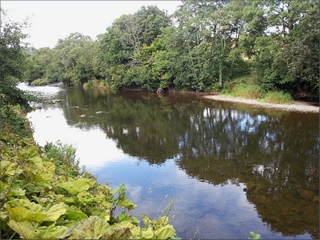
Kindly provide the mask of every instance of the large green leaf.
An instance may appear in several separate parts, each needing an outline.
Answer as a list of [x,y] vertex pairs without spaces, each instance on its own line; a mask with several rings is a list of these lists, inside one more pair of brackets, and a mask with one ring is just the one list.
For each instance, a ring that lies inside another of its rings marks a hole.
[[147,239],[153,239],[154,237],[154,232],[152,228],[147,228],[147,229],[141,232],[142,238]]
[[51,162],[44,162],[43,165],[39,170],[36,176],[35,175],[35,180],[38,182],[44,182],[48,183],[52,180],[55,173],[55,165]]
[[53,206],[46,212],[47,219],[46,217],[45,221],[55,221],[62,215],[66,212],[66,208],[64,204],[57,204]]
[[105,221],[95,216],[91,216],[90,218],[82,220],[78,225],[76,225],[70,236],[71,239],[94,239],[107,238],[112,235],[114,231],[107,221]]
[[5,208],[8,211],[11,218],[16,221],[28,221],[28,220],[37,222],[41,222],[46,218],[46,214],[44,213],[43,212],[43,207],[39,204],[38,204],[31,202],[27,199],[15,199],[11,201],[10,201],[5,204]]
[[119,200],[118,205],[121,207],[129,209],[127,210],[132,210],[136,208],[138,206],[135,204],[130,200],[125,197],[123,199]]
[[12,201],[11,201],[6,204],[5,207],[9,213],[10,217],[14,220],[19,222],[22,221],[31,221],[40,222],[38,223],[45,221],[56,221],[60,216],[66,212],[66,209],[64,204],[57,204],[51,207],[46,212],[45,209],[39,204],[34,203],[27,200],[17,199]]
[[88,216],[80,210],[73,208],[75,207],[66,206],[66,210],[65,217],[70,220],[79,220],[77,221],[88,218]]
[[92,186],[94,185],[95,181],[90,179],[82,178],[80,178],[74,181],[64,182],[59,185],[60,186],[69,192],[73,194],[77,194],[81,192],[86,191]]
[[14,220],[10,220],[8,223],[8,226],[13,229],[16,233],[18,233],[20,237],[27,239],[37,239],[38,237],[36,233],[36,229],[38,225],[37,223],[32,222],[28,221],[18,222]]
[[38,212],[42,211],[43,207],[40,205],[30,201],[29,199],[15,199],[10,201],[9,201],[5,204],[5,208],[12,207],[23,207],[32,211]]
[[31,211],[23,207],[15,207],[13,208],[9,208],[8,211],[11,218],[12,219],[18,222],[27,221],[32,221],[40,223],[40,222],[44,221],[47,217],[47,215],[46,214],[41,212],[42,211],[35,212],[37,211]]
[[0,181],[0,193],[7,193],[8,198],[9,197],[14,196],[24,196],[26,191],[22,189],[18,186],[17,185],[11,186],[6,183],[2,181]]
[[157,236],[157,239],[167,239],[175,236],[175,234],[176,234],[174,229],[172,225],[167,225],[165,226],[160,228],[155,231],[155,235]]
[[39,167],[42,166],[43,162],[41,157],[37,156],[34,156],[28,159],[28,160],[32,162],[34,164]]
[[41,239],[63,239],[70,235],[70,231],[68,227],[64,226],[55,226],[55,224],[53,224],[49,226],[44,226],[37,228],[37,230],[36,231]]
[[6,176],[10,176],[17,175],[23,172],[23,171],[20,166],[19,166],[15,163],[10,161],[4,160],[0,162],[0,171],[1,175]]

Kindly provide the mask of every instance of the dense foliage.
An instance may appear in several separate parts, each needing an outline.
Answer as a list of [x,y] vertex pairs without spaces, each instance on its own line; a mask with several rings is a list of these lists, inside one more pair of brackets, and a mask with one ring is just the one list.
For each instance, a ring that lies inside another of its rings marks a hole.
[[16,87],[19,81],[23,81],[26,68],[26,57],[22,50],[26,47],[22,40],[27,36],[21,32],[26,23],[12,22],[6,17],[6,13],[1,8],[0,41],[0,101],[3,105],[1,107],[0,114],[7,114],[4,112],[9,111],[6,107],[8,105],[14,105],[18,104],[22,107],[28,109],[28,100],[30,100],[30,96],[29,96],[20,90]]
[[[105,185],[99,185],[91,174],[85,172],[79,173],[79,169],[73,147],[60,144],[48,144],[44,147],[44,151],[40,151],[31,138],[19,136],[15,134],[6,134],[1,136],[1,170],[0,181],[1,195],[0,200],[1,212],[0,216],[1,226],[1,237],[6,239],[19,237],[26,239],[50,239],[54,238],[73,239],[105,239],[109,238],[118,239],[163,239],[174,238],[175,234],[174,228],[168,224],[168,216],[164,216],[157,220],[152,220],[143,214],[144,227],[139,226],[139,219],[128,214],[128,210],[134,209],[136,205],[126,197],[126,190],[123,185],[113,190]],[[116,215],[115,208],[123,208],[122,212]]]
[[251,84],[259,85],[265,91],[280,91],[289,93],[296,97],[306,97],[317,96],[319,89],[319,15],[320,17],[319,0],[245,0],[184,0],[177,11],[171,16],[154,6],[143,7],[134,14],[124,15],[115,20],[111,26],[94,41],[79,33],[72,33],[65,39],[58,42],[55,48],[34,49],[28,50],[29,70],[28,81],[38,80],[38,84],[55,81],[59,81],[69,85],[81,85],[92,80],[102,80],[106,86],[119,88],[126,87],[152,90],[172,88],[179,90],[211,91],[220,89],[238,77],[247,76],[254,80]]

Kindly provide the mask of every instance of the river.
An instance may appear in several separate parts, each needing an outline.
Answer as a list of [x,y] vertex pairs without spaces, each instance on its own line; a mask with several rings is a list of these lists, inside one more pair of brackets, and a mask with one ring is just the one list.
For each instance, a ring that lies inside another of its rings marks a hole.
[[249,239],[251,230],[260,234],[262,239],[310,239],[319,238],[319,114],[299,113],[249,107],[245,105],[221,102],[205,99],[195,94],[173,93],[158,95],[154,93],[88,90],[58,86],[34,87],[19,85],[23,89],[55,101],[49,101],[27,115],[32,125],[36,142],[42,147],[47,142],[61,142],[75,145],[80,163],[88,171],[94,174],[99,182],[114,188],[124,183],[128,191],[128,197],[139,206],[131,214],[138,216],[144,213],[153,218],[169,214],[170,222],[175,228],[179,237],[201,239]]

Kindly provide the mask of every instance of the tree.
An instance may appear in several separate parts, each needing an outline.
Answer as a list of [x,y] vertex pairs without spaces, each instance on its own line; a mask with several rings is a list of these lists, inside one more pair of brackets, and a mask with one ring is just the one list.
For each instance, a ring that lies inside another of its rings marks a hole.
[[303,1],[295,0],[269,0],[260,5],[260,11],[264,11],[267,21],[267,27],[259,37],[255,38],[254,45],[254,69],[262,86],[268,90],[273,89],[291,92],[297,96],[309,96],[309,94],[317,94],[319,90],[319,59],[318,55],[319,51],[319,37],[320,33],[319,28],[320,13],[319,9],[320,1],[318,0]]
[[50,62],[47,67],[48,78],[54,81],[58,81],[62,82],[66,85],[81,85],[89,80],[94,77],[92,63],[93,56],[92,52],[93,42],[90,37],[77,32],[72,33],[64,39],[59,39],[57,44],[52,51],[52,58]]
[[22,91],[17,88],[17,84],[22,81],[26,68],[26,60],[24,52],[25,45],[22,41],[27,35],[22,32],[23,29],[27,23],[25,22],[20,23],[11,21],[6,18],[6,13],[1,9],[1,14],[0,49],[0,56],[1,54],[0,63],[0,98],[3,105],[7,105],[12,104],[12,105],[19,104],[27,108],[29,107],[27,95]]
[[122,87],[141,87],[151,90],[156,89],[158,85],[155,81],[155,76],[152,72],[152,49],[156,49],[158,47],[152,46],[154,40],[161,34],[162,30],[170,24],[170,18],[165,12],[160,10],[155,6],[149,6],[147,7],[143,7],[137,12],[135,14],[123,15],[119,18],[115,20],[111,27],[109,27],[101,40],[102,41],[101,45],[104,49],[106,59],[108,68],[108,77],[107,81],[112,85],[119,88]]
[[30,83],[35,80],[38,79],[48,79],[48,67],[50,64],[52,60],[52,51],[50,48],[46,47],[47,48],[34,49],[36,48],[29,49],[26,51],[28,68],[26,75],[24,79]]

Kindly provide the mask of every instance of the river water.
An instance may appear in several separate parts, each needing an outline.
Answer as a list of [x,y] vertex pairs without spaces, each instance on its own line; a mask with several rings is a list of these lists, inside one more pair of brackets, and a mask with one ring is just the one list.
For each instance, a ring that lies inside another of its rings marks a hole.
[[251,231],[259,233],[263,239],[314,239],[319,237],[319,115],[253,108],[245,105],[220,102],[204,99],[194,94],[172,93],[159,96],[155,93],[84,90],[80,88],[66,88],[59,86],[33,87],[21,85],[22,89],[41,95],[46,99],[62,100],[45,103],[41,108],[27,114],[34,130],[34,137],[39,145],[59,140],[64,143],[73,144],[76,148],[80,164],[95,175],[99,182],[114,188],[124,183],[128,191],[128,197],[139,206],[132,214],[138,216],[144,213],[153,218],[169,214],[170,222],[175,228],[179,237],[200,239],[249,239]]

